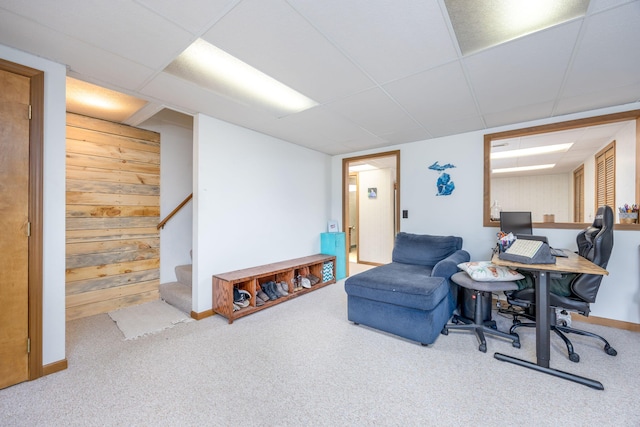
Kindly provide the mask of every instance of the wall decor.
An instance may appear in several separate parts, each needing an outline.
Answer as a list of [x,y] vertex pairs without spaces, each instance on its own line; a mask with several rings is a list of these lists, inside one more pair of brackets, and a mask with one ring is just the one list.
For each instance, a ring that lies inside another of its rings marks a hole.
[[440,165],[437,161],[428,167],[428,168],[436,171],[440,173],[436,183],[437,191],[436,196],[446,196],[451,195],[455,188],[455,185],[451,178],[449,174],[445,172],[448,169],[457,167],[455,165],[448,163],[444,165]]
[[377,187],[372,187],[374,188],[368,188],[367,193],[368,193],[368,197],[369,199],[373,199],[377,198]]

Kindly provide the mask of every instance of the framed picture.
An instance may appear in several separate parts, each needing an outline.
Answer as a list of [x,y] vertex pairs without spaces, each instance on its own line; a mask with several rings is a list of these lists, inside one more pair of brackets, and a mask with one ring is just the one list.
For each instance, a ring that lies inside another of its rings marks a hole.
[[367,188],[368,197],[369,199],[373,199],[377,198],[377,187]]

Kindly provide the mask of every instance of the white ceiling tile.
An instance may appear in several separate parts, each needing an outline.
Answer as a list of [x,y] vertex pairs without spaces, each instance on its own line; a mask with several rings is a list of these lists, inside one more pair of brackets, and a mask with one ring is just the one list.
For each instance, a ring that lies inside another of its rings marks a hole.
[[387,84],[383,87],[389,94],[394,99],[414,118],[430,131],[431,127],[443,122],[449,122],[454,121],[456,117],[471,117],[479,115],[461,67],[457,61],[449,64],[411,76],[407,78]]
[[558,95],[580,27],[580,22],[571,22],[503,44],[467,57],[464,60],[475,95],[481,110],[484,114],[502,111],[530,103],[536,104],[554,99]]
[[378,133],[377,136],[382,139],[392,144],[399,144],[418,141],[429,139],[431,139],[433,136],[422,127],[416,127],[412,128],[399,128],[392,132],[388,133]]
[[200,34],[207,27],[211,25],[219,19],[241,0],[190,0],[187,5],[185,2],[172,0],[133,0],[144,6],[178,25],[193,34]]
[[79,1],[69,0],[57,0],[54,7],[42,7],[41,2],[29,2],[10,0],[3,3],[3,7],[38,23],[89,44],[154,68],[165,64],[188,46],[193,37],[190,33],[143,7],[131,1],[112,1],[90,0]]
[[640,101],[640,82],[635,84],[619,87],[602,89],[598,87],[587,87],[581,91],[581,95],[570,97],[564,97],[558,100],[555,110],[554,115],[562,115],[612,106],[629,104]]
[[308,1],[303,0],[287,0],[291,5],[308,19],[313,25],[334,42],[380,84],[419,72],[453,60],[457,57],[456,45],[452,40],[439,2],[406,0],[384,1],[356,0],[347,1],[339,0]]
[[280,126],[286,126],[297,129],[304,133],[308,132],[320,137],[330,143],[334,142],[348,145],[351,141],[357,141],[368,140],[373,143],[385,143],[369,132],[357,125],[339,116],[324,107],[320,106],[292,115],[282,118],[276,123],[271,123]]
[[530,121],[541,118],[552,117],[553,101],[549,101],[536,104],[528,104],[511,108],[505,111],[495,112],[483,114],[484,119],[487,127],[495,127],[515,123],[520,123]]
[[353,95],[325,105],[326,108],[339,114],[357,124],[376,134],[394,132],[404,128],[416,128],[420,125],[403,111],[398,104],[391,99],[380,89],[376,88]]
[[440,122],[432,122],[429,127],[430,132],[434,138],[444,136],[455,134],[459,134],[483,129],[486,127],[482,117],[478,116],[465,117],[454,115],[452,115],[449,120]]
[[622,4],[633,2],[637,2],[639,0],[590,0],[589,8],[587,13],[596,13],[606,9],[612,8],[618,6]]
[[375,85],[360,70],[314,29],[285,2],[277,0],[262,0],[241,3],[215,25],[202,38],[305,95],[321,103],[364,90]]
[[[640,2],[634,2],[589,17],[585,24],[584,33],[567,79],[563,95],[569,97],[579,95],[590,88],[611,89],[622,86],[640,83]],[[636,33],[634,37],[624,36]]]
[[154,71],[138,63],[91,46],[84,42],[37,24],[20,16],[0,10],[0,39],[3,43],[68,66],[70,70],[69,74],[79,79],[102,85],[111,89],[122,90],[131,94],[147,79],[153,75]]

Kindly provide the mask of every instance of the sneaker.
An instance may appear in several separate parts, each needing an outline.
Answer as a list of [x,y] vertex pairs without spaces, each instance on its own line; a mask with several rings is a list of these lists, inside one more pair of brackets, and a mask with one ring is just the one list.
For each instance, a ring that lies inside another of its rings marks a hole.
[[265,304],[265,301],[261,300],[263,299],[257,298],[256,299],[256,307],[259,307]]
[[281,285],[284,292],[284,293],[288,295],[290,293],[289,288],[289,287],[286,281],[280,281]]
[[256,295],[257,296],[256,301],[261,300],[259,301],[265,302],[270,300],[269,296],[262,290],[262,289],[258,291]]
[[320,282],[320,279],[316,276],[312,274],[309,274],[306,276],[309,280],[312,286],[315,285]]
[[289,294],[282,288],[282,284],[280,282],[276,282],[278,283],[275,283],[275,290],[279,297],[280,296],[286,296]]
[[304,288],[311,288],[311,284],[310,280],[305,277],[304,276],[301,280],[301,286]]

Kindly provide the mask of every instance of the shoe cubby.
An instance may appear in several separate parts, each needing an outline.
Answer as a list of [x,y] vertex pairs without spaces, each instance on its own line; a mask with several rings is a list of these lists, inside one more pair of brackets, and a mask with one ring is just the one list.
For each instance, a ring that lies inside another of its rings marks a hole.
[[[320,254],[234,271],[214,275],[212,279],[213,293],[213,311],[227,319],[230,325],[236,319],[270,307],[336,282],[335,277],[336,256]],[[257,305],[257,291],[269,282],[280,283],[284,282],[288,287],[284,290],[289,294],[265,302],[261,306]],[[307,276],[311,274],[320,280],[312,287],[294,291],[294,280],[298,275]],[[247,291],[251,296],[249,306],[234,310],[234,288]],[[323,280],[323,273],[329,264],[332,271],[331,280]]]

